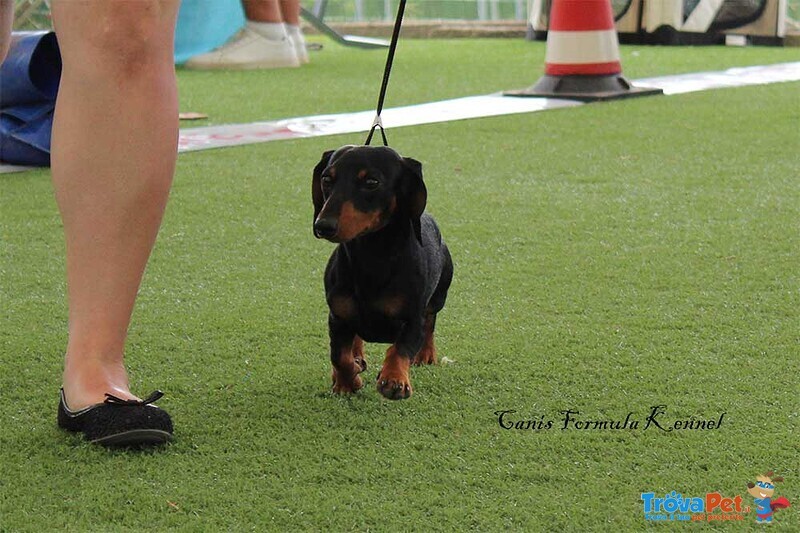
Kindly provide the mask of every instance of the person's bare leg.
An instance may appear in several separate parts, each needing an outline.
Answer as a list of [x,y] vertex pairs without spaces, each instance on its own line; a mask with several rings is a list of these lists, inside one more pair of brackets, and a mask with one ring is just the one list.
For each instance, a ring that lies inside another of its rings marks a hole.
[[300,0],[280,0],[280,10],[282,14],[283,22],[290,25],[299,26],[300,22]]
[[14,11],[14,0],[0,0],[0,63],[2,63],[7,54],[10,41],[10,34],[12,30]]
[[272,23],[280,23],[284,22],[280,6],[278,0],[242,0],[242,4],[245,12],[246,19],[250,21]]
[[107,392],[123,398],[133,398],[123,363],[124,345],[137,291],[161,221],[174,172],[177,144],[177,94],[173,63],[173,39],[179,0],[52,0],[52,12],[63,58],[63,73],[56,108],[51,159],[54,188],[65,230],[69,323],[69,336],[62,382],[69,407],[74,410],[103,400]]

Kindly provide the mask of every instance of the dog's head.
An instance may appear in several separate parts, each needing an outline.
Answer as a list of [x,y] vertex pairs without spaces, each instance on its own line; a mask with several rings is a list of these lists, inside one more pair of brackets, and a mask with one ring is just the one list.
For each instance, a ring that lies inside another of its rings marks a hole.
[[427,193],[422,176],[421,164],[417,161],[400,155],[389,147],[345,146],[337,150],[325,152],[313,171],[312,194],[314,206],[313,228],[316,237],[339,243],[349,241],[362,235],[376,231],[384,227],[395,217],[403,217],[411,221],[415,237],[421,241],[420,218],[427,202]]
[[775,489],[775,483],[783,481],[783,477],[779,476],[773,477],[773,472],[769,471],[764,475],[758,475],[756,483],[751,482],[747,483],[748,491],[755,499],[770,498],[774,495]]

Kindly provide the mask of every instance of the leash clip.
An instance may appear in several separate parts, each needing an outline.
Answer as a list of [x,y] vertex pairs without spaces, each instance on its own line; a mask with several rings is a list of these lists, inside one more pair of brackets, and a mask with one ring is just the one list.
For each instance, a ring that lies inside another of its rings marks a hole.
[[388,143],[380,115],[384,104],[389,79],[402,25],[407,0],[400,0],[388,53],[382,82],[377,105],[377,113],[370,130],[365,145],[370,145],[375,129],[380,128],[384,146],[388,147]]
[[380,128],[380,130],[384,146],[388,146],[388,142],[380,114],[376,114],[371,127],[367,138],[364,145],[370,145],[373,136],[376,128]]

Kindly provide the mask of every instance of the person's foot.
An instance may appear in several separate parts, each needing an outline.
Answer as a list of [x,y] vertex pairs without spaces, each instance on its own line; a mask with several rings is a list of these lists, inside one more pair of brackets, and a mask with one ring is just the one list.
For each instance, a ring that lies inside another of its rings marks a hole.
[[156,390],[144,400],[125,400],[107,393],[105,401],[79,410],[74,410],[69,407],[62,388],[57,413],[57,427],[72,433],[82,433],[85,439],[94,444],[110,447],[136,447],[155,446],[167,443],[173,439],[173,424],[170,416],[167,412],[152,404],[163,396],[163,392]]
[[203,70],[226,69],[238,70],[298,67],[300,64],[294,44],[287,34],[282,24],[276,24],[282,30],[264,31],[258,28],[258,23],[249,23],[230,41],[216,50],[190,58],[184,66],[189,69]]
[[304,36],[300,27],[293,25],[287,25],[286,27],[289,38],[293,45],[297,56],[301,64],[306,64],[310,61]]
[[71,357],[66,357],[56,423],[61,429],[74,433],[82,433],[85,439],[92,443],[109,447],[138,447],[160,445],[173,439],[173,425],[170,414],[153,404],[164,395],[161,391],[155,391],[142,401],[129,391],[127,375],[121,359],[98,357]]
[[108,361],[101,358],[84,358],[80,360],[66,357],[63,375],[63,388],[66,402],[70,409],[78,410],[104,402],[107,393],[125,400],[140,400],[130,392],[127,374],[122,361]]

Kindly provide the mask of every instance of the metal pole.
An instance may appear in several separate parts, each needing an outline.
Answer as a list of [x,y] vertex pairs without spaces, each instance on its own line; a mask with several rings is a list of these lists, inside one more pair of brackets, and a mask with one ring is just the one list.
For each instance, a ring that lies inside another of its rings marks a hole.
[[329,0],[316,0],[312,11],[315,16],[324,21],[324,16],[328,1]]
[[491,20],[500,20],[500,9],[499,0],[490,0],[490,16]]
[[479,20],[488,20],[488,0],[477,0],[477,15]]
[[526,12],[524,2],[524,0],[516,0],[515,7],[515,19],[520,20],[526,20]]

